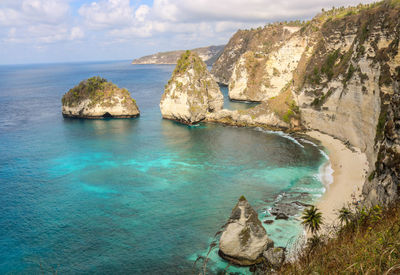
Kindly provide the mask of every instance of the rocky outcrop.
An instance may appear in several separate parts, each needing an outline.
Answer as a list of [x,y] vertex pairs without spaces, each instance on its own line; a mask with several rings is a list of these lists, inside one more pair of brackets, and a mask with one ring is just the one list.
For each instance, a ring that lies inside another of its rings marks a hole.
[[[176,51],[162,52],[151,55],[146,56],[133,60],[132,64],[176,64],[181,55],[186,52],[183,50]],[[219,46],[211,46],[194,49],[190,51],[197,53],[200,58],[208,65],[212,65],[220,55],[224,49],[225,45],[221,45]]]
[[[375,146],[375,151],[377,155],[374,167],[363,189],[363,193],[366,198],[366,202],[368,206],[378,205],[387,205],[399,199],[400,190],[400,60],[399,41],[393,40],[385,50],[384,54],[387,61],[382,68],[383,74],[387,73],[386,78],[381,77],[382,86],[380,92],[381,106],[381,110],[376,129]],[[400,23],[397,27],[397,34],[399,34],[400,28]]]
[[250,205],[244,196],[242,196],[237,204],[233,209],[230,217],[221,236],[219,244],[219,253],[221,257],[237,265],[246,266],[253,265],[263,261],[263,252],[274,246],[273,241],[268,238],[266,231],[262,225],[255,210]]
[[207,115],[222,109],[223,105],[223,96],[218,85],[208,71],[205,63],[199,57],[195,52],[186,51],[179,60],[170,80],[169,80],[161,99],[160,107],[163,118],[174,120],[190,125],[195,124],[205,119]]
[[224,50],[217,60],[213,65],[211,73],[220,84],[228,85],[236,63],[243,54],[248,51],[252,51],[255,53],[261,52],[267,54],[272,50],[273,50],[282,42],[289,38],[294,31],[298,29],[299,22],[294,22],[290,24],[282,24],[284,23],[273,24],[255,29],[247,30],[240,30],[236,32],[225,47]]
[[260,127],[268,129],[275,130],[290,129],[290,121],[286,122],[279,117],[277,113],[273,112],[267,102],[265,102],[257,106],[246,110],[230,110],[224,109],[213,113],[209,113],[206,118],[206,121],[219,123],[228,125],[244,127]]
[[62,113],[64,117],[75,118],[130,118],[138,116],[140,112],[134,99],[132,99],[128,90],[119,88],[114,84],[101,77],[93,77],[79,83],[78,85],[67,92],[62,98]]
[[263,252],[264,259],[265,258],[266,259],[270,267],[271,267],[275,269],[279,269],[279,267],[281,267],[284,262],[286,257],[285,250],[284,248],[280,247],[273,247]]

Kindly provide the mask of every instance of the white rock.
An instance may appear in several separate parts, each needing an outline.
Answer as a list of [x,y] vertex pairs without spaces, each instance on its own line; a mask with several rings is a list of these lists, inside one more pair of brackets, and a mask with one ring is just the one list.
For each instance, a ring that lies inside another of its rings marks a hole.
[[237,204],[232,211],[230,218],[221,236],[219,244],[219,253],[221,257],[235,264],[245,266],[252,265],[262,261],[262,255],[264,251],[273,246],[273,241],[269,239],[265,230],[254,209],[250,205],[246,199],[242,196]]

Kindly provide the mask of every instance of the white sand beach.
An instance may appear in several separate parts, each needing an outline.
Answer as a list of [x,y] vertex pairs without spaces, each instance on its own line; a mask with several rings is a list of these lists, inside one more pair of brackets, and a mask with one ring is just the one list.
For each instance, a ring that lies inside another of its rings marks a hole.
[[365,154],[360,152],[357,148],[355,153],[344,145],[343,142],[328,135],[315,131],[311,131],[306,133],[311,137],[320,141],[323,146],[327,149],[333,171],[333,183],[327,186],[326,192],[323,195],[317,204],[323,215],[325,225],[337,221],[337,211],[344,206],[355,201],[360,199],[362,188],[365,181],[368,168],[368,163]]

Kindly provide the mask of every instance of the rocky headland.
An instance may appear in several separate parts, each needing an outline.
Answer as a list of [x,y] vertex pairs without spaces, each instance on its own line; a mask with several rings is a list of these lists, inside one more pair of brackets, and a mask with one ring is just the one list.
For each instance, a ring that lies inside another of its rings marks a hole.
[[62,98],[62,113],[64,117],[71,118],[86,118],[90,119],[109,118],[131,118],[139,116],[140,113],[135,100],[131,96],[127,89],[120,89],[114,84],[101,77],[93,77],[79,83],[78,85],[68,91]]
[[207,69],[206,65],[195,52],[187,51],[180,57],[171,78],[165,86],[165,90],[160,102],[160,108],[163,118],[174,120],[187,124],[192,125],[204,120],[208,114],[221,110],[223,106],[223,96],[217,83]]
[[[177,64],[178,60],[183,53],[185,53],[185,50],[176,50],[178,51],[161,52],[151,55],[146,56],[133,60],[131,64]],[[208,65],[212,65],[218,58],[224,49],[225,45],[221,45],[217,46],[212,46],[204,47],[193,49],[190,51],[197,53],[200,58]]]

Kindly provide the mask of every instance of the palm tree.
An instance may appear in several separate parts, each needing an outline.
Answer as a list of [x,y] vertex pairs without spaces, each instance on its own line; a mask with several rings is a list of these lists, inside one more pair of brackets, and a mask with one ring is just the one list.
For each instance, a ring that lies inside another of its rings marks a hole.
[[338,216],[339,219],[342,225],[343,225],[344,222],[347,226],[349,224],[352,218],[352,212],[347,208],[343,206],[339,211]]
[[302,223],[306,228],[306,229],[310,230],[313,235],[315,235],[320,229],[323,222],[322,214],[319,210],[319,209],[314,206],[310,206],[310,207],[304,210],[303,215],[301,218],[303,220]]

